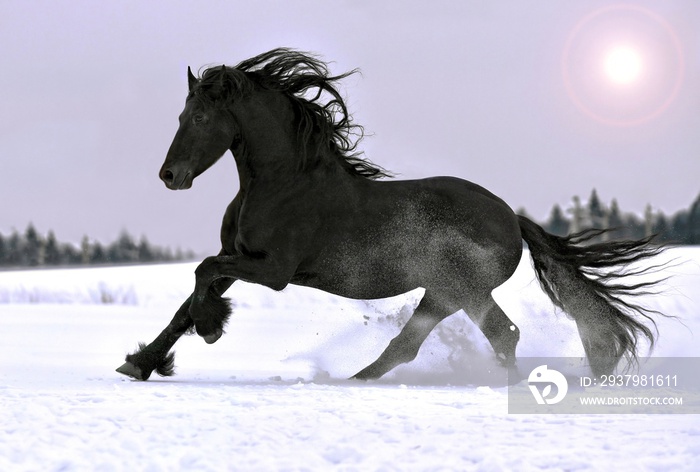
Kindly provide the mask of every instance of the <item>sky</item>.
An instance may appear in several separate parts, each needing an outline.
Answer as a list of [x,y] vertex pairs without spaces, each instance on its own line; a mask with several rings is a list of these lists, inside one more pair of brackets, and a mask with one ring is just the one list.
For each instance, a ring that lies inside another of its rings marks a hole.
[[594,187],[605,205],[616,199],[622,210],[642,214],[648,205],[669,215],[689,207],[700,193],[700,3],[694,0],[561,2],[557,0],[481,1],[211,1],[88,2],[0,0],[0,234],[24,230],[31,221],[41,234],[53,229],[59,240],[79,242],[83,235],[105,243],[113,241],[122,229],[159,245],[194,250],[202,254],[217,253],[220,222],[226,207],[237,191],[236,169],[230,153],[195,181],[191,190],[172,192],[158,178],[158,172],[174,135],[187,91],[186,70],[217,64],[231,65],[275,47],[284,46],[319,53],[335,74],[359,67],[362,73],[346,79],[342,88],[356,122],[364,125],[368,135],[360,145],[367,158],[406,179],[443,175],[457,176],[482,185],[516,208],[544,222],[555,204],[569,209],[576,194],[586,201]]

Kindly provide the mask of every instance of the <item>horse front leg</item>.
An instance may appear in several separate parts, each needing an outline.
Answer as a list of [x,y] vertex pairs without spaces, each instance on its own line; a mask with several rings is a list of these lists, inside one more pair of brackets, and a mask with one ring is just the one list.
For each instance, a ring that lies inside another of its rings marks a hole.
[[188,312],[192,299],[191,295],[177,311],[170,323],[150,344],[140,343],[137,351],[126,356],[126,362],[115,371],[137,380],[147,380],[155,369],[160,376],[170,376],[174,374],[174,352],[169,352],[179,338],[192,328],[194,324]]
[[224,328],[228,321],[232,312],[229,299],[222,296],[225,291],[232,285],[235,280],[234,278],[219,278],[206,286],[201,282],[201,277],[197,274],[197,282],[195,287],[195,291],[192,296],[192,302],[189,307],[189,314],[194,323],[197,334],[200,336],[209,344],[216,342],[224,333]]
[[[137,351],[126,356],[126,362],[116,370],[121,373],[137,380],[147,380],[154,370],[161,376],[172,376],[174,372],[174,352],[170,352],[175,343],[185,334],[195,326],[194,321],[190,315],[190,309],[194,295],[193,293],[180,307],[169,324],[150,344],[140,343]],[[220,300],[222,295],[235,280],[220,280],[212,290],[214,290],[213,296],[217,296]]]
[[207,343],[215,343],[223,333],[223,329],[231,313],[229,301],[221,296],[236,279],[264,285],[277,290],[282,290],[288,283],[289,277],[279,276],[285,272],[280,270],[280,266],[271,259],[256,259],[241,255],[220,255],[206,258],[195,271],[196,279],[195,289],[189,309],[189,314],[193,321],[197,334],[204,338]]

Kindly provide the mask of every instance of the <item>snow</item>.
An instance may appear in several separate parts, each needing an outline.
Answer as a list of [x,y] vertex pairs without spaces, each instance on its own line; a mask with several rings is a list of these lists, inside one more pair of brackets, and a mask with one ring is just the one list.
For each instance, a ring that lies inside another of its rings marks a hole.
[[[445,320],[427,340],[415,362],[399,367],[382,379],[368,383],[344,380],[373,360],[396,333],[423,293],[420,289],[392,299],[370,302],[343,299],[310,289],[291,287],[281,292],[237,282],[227,294],[234,300],[234,314],[225,336],[212,346],[195,336],[182,338],[176,347],[177,376],[134,383],[113,371],[139,341],[151,341],[165,326],[193,286],[195,264],[0,272],[0,471],[97,470],[101,471],[242,470],[581,470],[697,470],[700,459],[700,423],[695,415],[515,415],[507,413],[507,388],[499,384],[500,372],[486,341],[462,313]],[[515,275],[494,295],[521,330],[518,356],[576,356],[584,353],[572,320],[555,311],[535,281],[526,256]],[[700,248],[677,248],[663,257],[676,263],[661,274],[669,277],[664,294],[646,299],[652,306],[681,320],[659,320],[660,338],[654,356],[700,357],[700,346],[694,333],[700,332]]]

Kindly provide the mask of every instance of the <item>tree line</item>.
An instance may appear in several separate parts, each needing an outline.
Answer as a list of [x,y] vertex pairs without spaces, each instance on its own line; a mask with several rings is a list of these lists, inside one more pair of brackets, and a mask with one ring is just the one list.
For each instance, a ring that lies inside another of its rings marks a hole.
[[[655,242],[684,245],[695,245],[700,244],[700,196],[687,208],[669,216],[660,211],[655,211],[648,204],[642,217],[635,214],[621,211],[617,202],[614,198],[609,206],[602,203],[594,188],[585,206],[578,197],[573,197],[572,206],[564,210],[558,205],[554,206],[547,221],[541,224],[548,232],[563,236],[591,228],[608,229],[608,233],[604,234],[600,239],[639,239],[655,235]],[[525,209],[518,212],[526,215]]]
[[[31,222],[22,234],[15,230],[8,237],[0,233],[0,267],[29,267],[106,264],[172,262],[196,259],[192,251],[173,250],[150,244],[146,237],[142,236],[138,241],[125,230],[113,243],[105,245],[84,236],[79,246],[71,243],[59,242],[52,230],[45,236],[39,234]],[[563,236],[590,228],[609,229],[600,239],[639,239],[656,234],[657,242],[684,245],[700,245],[700,196],[687,208],[669,216],[660,211],[655,211],[648,205],[642,217],[630,212],[623,212],[614,198],[609,205],[605,205],[598,196],[594,188],[585,206],[578,197],[573,197],[573,204],[565,210],[555,204],[546,222],[539,222],[548,232]],[[522,209],[518,213],[528,216],[526,210]]]
[[40,234],[30,222],[23,234],[15,230],[7,236],[0,233],[0,267],[31,267],[108,264],[169,262],[193,260],[196,255],[191,251],[173,250],[150,244],[145,236],[141,237],[138,241],[126,231],[122,231],[115,241],[106,245],[84,236],[79,246],[72,243],[59,242],[52,230],[44,236]]

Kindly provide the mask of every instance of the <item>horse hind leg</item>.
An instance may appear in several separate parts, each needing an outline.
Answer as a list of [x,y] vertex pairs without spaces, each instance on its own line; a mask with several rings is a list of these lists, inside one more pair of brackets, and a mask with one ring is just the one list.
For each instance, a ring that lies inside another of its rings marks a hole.
[[351,378],[365,380],[379,378],[398,365],[412,361],[416,357],[421,345],[435,326],[441,321],[452,313],[440,303],[433,299],[427,292],[413,314],[401,331],[389,344],[377,360],[356,374]]
[[516,350],[517,344],[520,338],[520,331],[517,326],[513,323],[496,302],[491,297],[491,302],[487,309],[482,312],[483,314],[480,319],[471,318],[478,326],[490,344],[499,362],[508,372],[508,380],[509,384],[517,383],[522,377],[517,367],[516,358]]
[[516,325],[512,322],[494,300],[490,306],[485,312],[483,316],[477,322],[481,330],[491,345],[500,363],[505,367],[511,368],[515,366],[516,362],[516,349],[520,336],[520,332]]
[[624,353],[631,349],[628,345],[630,339],[625,327],[615,320],[616,309],[593,299],[591,304],[585,310],[577,311],[578,315],[575,319],[584,350],[591,369],[594,375],[604,375],[613,373]]

